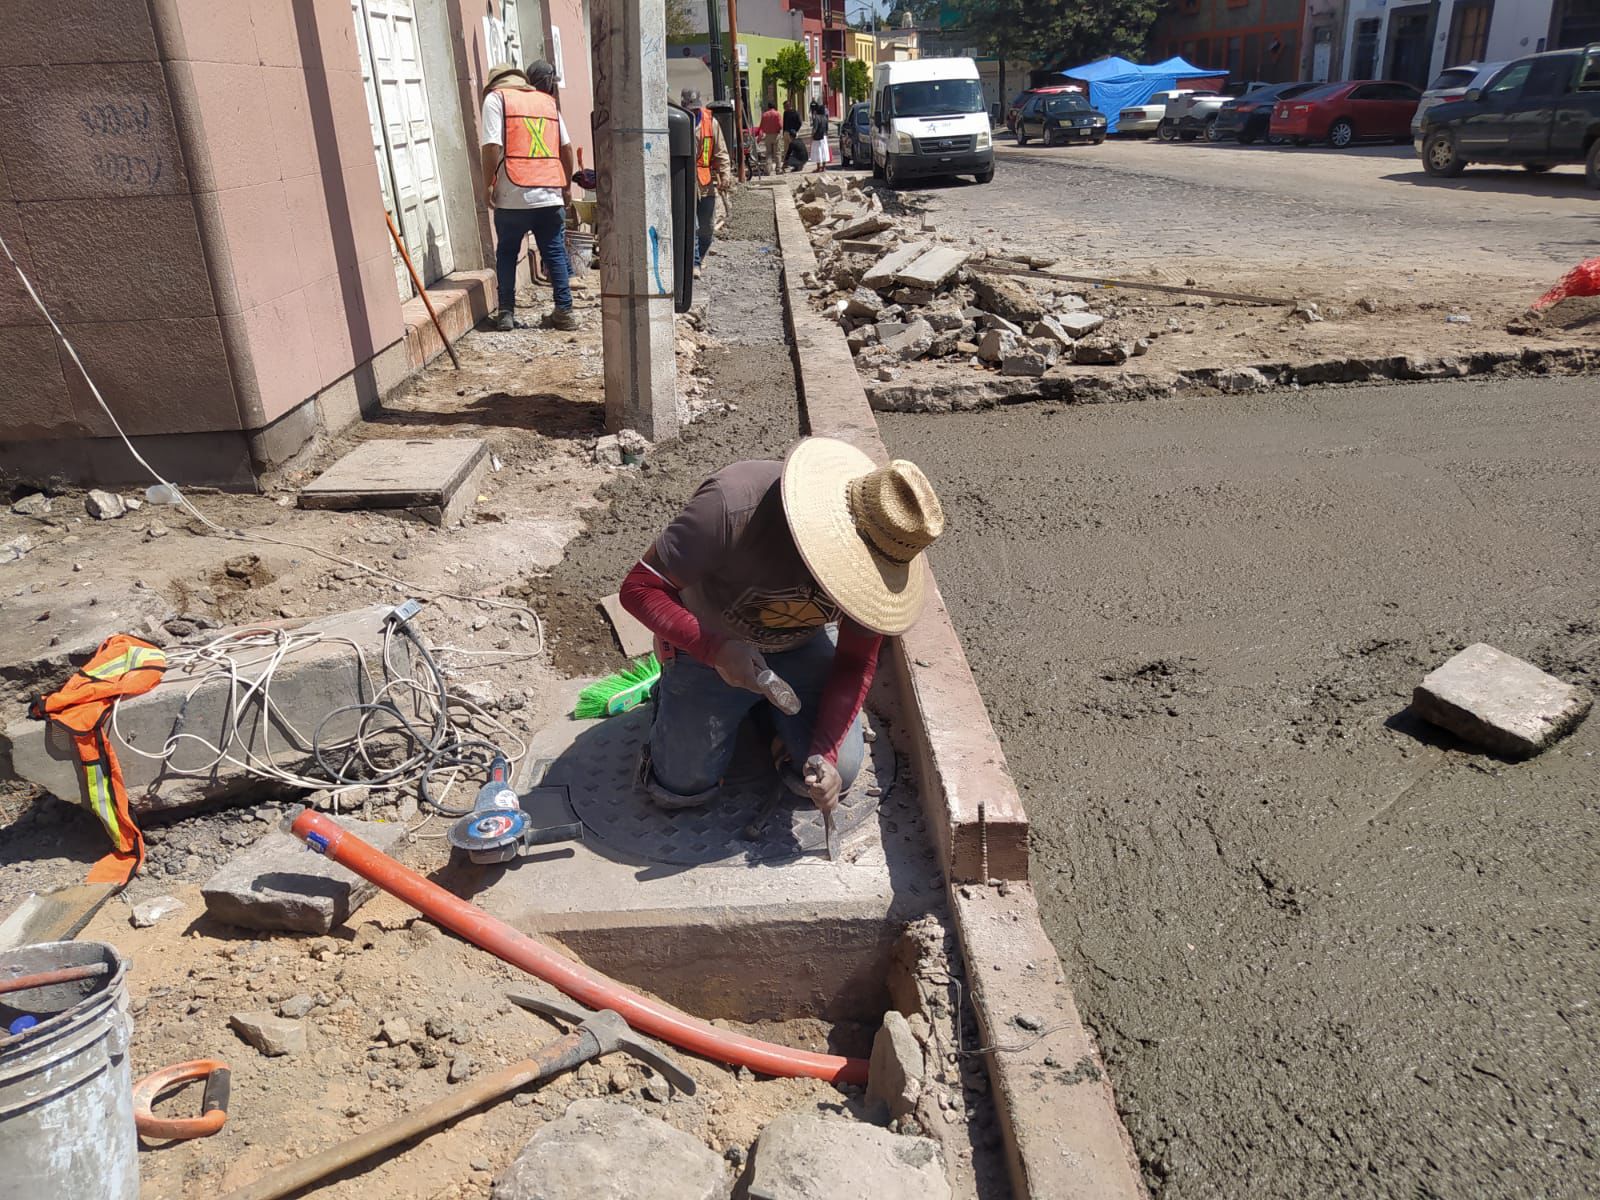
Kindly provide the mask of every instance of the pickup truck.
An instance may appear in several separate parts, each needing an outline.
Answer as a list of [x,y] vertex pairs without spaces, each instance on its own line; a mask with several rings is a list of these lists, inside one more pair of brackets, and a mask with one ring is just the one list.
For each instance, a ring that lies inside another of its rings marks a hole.
[[1519,164],[1531,172],[1542,172],[1561,164],[1584,163],[1588,185],[1600,189],[1600,42],[1583,48],[1542,53],[1510,62],[1481,88],[1471,87],[1461,99],[1426,110],[1414,143],[1427,174],[1443,177],[1457,176],[1471,163]]
[[1187,91],[1175,97],[1167,103],[1165,116],[1156,130],[1158,138],[1164,141],[1192,141],[1203,135],[1208,140],[1217,140],[1214,135],[1215,121],[1223,105],[1256,88],[1268,85],[1257,81],[1242,83],[1228,83],[1219,91]]

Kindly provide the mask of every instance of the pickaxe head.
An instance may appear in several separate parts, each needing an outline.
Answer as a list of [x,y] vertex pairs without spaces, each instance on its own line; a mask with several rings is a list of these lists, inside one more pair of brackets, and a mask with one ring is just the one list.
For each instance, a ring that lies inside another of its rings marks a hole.
[[695,1081],[657,1042],[634,1031],[620,1014],[613,1010],[591,1010],[564,998],[548,998],[531,992],[508,992],[508,997],[514,1004],[588,1032],[597,1041],[600,1056],[622,1049],[661,1074],[675,1090],[691,1096],[696,1090]]

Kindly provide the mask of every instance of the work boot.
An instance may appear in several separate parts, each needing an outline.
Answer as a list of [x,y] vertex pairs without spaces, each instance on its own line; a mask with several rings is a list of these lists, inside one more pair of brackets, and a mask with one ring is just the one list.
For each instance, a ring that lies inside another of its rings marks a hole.
[[573,310],[569,308],[556,308],[552,311],[547,319],[547,323],[551,328],[561,331],[573,331],[579,329],[579,321]]
[[514,310],[508,309],[500,309],[492,319],[492,327],[495,331],[508,332],[515,330],[515,323]]

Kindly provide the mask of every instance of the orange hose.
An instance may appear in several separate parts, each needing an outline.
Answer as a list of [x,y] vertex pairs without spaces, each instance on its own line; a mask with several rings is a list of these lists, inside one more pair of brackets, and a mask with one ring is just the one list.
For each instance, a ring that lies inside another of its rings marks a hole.
[[720,1029],[657,1000],[637,994],[613,980],[553,950],[419,875],[315,811],[305,810],[292,822],[291,831],[319,852],[412,906],[436,923],[503,960],[547,982],[588,1008],[615,1010],[637,1031],[706,1058],[771,1076],[819,1078],[836,1084],[866,1084],[867,1060],[792,1049]]

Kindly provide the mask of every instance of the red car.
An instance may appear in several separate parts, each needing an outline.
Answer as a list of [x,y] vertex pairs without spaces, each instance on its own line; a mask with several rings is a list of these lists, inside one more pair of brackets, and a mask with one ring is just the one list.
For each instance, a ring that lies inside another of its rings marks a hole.
[[1054,85],[1045,87],[1026,89],[1018,94],[1008,107],[1006,115],[1006,128],[1014,135],[1017,131],[1017,121],[1021,110],[1031,97],[1038,95],[1052,95],[1064,93],[1084,93],[1085,89],[1080,85]]
[[1358,140],[1385,139],[1408,143],[1411,139],[1410,124],[1422,94],[1409,83],[1366,80],[1327,84],[1275,105],[1269,125],[1270,134],[1303,146],[1315,141],[1325,141],[1337,148],[1345,148]]

